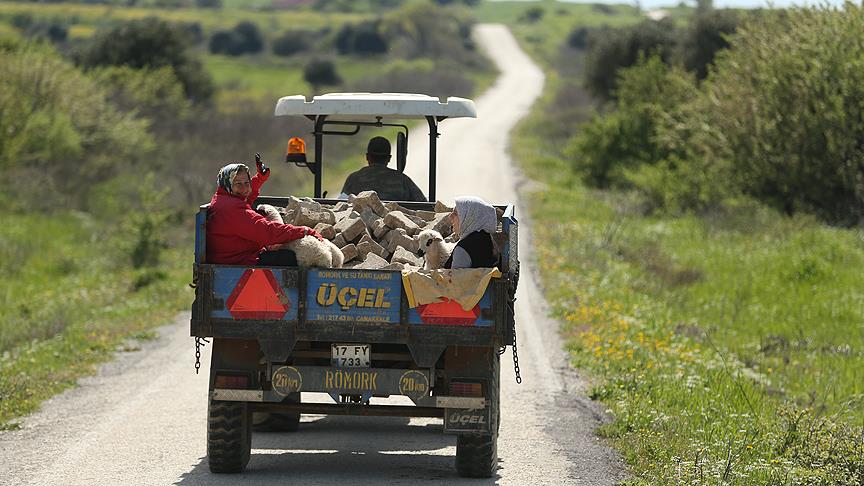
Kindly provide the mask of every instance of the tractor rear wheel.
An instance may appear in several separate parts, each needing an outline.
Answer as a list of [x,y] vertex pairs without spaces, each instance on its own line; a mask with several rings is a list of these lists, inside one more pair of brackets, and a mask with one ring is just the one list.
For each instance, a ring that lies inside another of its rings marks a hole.
[[459,475],[463,477],[480,478],[487,478],[492,476],[495,470],[497,462],[497,434],[489,435],[466,435],[457,436],[456,464],[456,468]]

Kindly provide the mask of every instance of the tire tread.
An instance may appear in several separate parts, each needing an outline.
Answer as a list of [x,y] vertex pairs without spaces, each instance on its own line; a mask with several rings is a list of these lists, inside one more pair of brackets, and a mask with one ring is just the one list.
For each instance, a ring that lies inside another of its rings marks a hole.
[[250,458],[251,450],[251,414],[247,404],[242,402],[226,402],[210,399],[208,410],[208,423],[207,446],[209,468],[212,473],[239,473],[244,470]]

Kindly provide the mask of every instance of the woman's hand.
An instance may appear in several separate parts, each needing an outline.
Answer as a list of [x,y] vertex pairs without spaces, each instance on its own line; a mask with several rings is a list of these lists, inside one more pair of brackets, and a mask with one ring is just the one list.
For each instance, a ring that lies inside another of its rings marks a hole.
[[319,241],[324,241],[324,237],[319,233],[313,229],[305,226],[306,230],[305,236],[312,236],[316,237]]
[[269,177],[270,169],[264,165],[264,164],[261,160],[260,154],[256,152],[255,157],[255,161],[258,175],[262,182],[266,181]]

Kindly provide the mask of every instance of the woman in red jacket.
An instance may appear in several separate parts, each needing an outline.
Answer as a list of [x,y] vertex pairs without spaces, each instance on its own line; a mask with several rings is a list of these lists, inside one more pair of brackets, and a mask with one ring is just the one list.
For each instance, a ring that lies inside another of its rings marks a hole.
[[260,156],[256,154],[257,174],[252,178],[246,165],[238,163],[227,165],[220,170],[217,179],[218,187],[210,203],[206,228],[206,259],[208,263],[244,265],[287,266],[296,265],[296,256],[289,250],[267,251],[265,247],[276,244],[285,243],[311,235],[323,240],[322,236],[309,227],[284,224],[269,221],[250,206],[258,197],[260,188],[269,176],[269,171],[260,160]]

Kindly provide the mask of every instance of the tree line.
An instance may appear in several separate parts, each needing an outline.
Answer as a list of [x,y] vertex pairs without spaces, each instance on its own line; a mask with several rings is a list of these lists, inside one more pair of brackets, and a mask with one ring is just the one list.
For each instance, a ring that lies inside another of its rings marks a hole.
[[[90,38],[70,40],[61,35],[44,35],[55,20],[19,15],[9,20],[23,34],[17,39],[0,39],[0,106],[0,167],[19,183],[2,192],[0,199],[7,209],[29,211],[64,207],[87,211],[118,214],[137,204],[135,195],[145,174],[153,172],[169,192],[163,201],[181,206],[200,202],[212,188],[212,165],[280,143],[288,125],[302,121],[273,119],[271,110],[248,104],[230,107],[231,113],[221,113],[214,100],[218,88],[201,61],[201,45],[206,37],[197,23],[167,21],[154,17],[112,23],[101,28]],[[387,11],[385,15],[338,26],[326,35],[316,31],[301,35],[314,51],[307,57],[307,80],[314,85],[339,83],[338,74],[322,53],[368,56],[384,49],[375,43],[386,42],[386,53],[380,54],[383,65],[393,65],[351,84],[343,89],[404,90],[420,77],[433,95],[442,90],[463,90],[453,94],[469,95],[471,87],[463,71],[484,68],[484,60],[469,41],[470,21],[463,12],[426,3],[413,3]],[[266,38],[254,23],[232,29],[253,45],[266,44]]]
[[849,2],[841,8],[818,7],[756,12],[741,18],[739,14],[708,12],[695,17],[687,28],[677,28],[670,22],[647,22],[629,28],[571,34],[569,43],[586,47],[585,86],[605,103],[600,113],[587,122],[568,143],[567,155],[574,173],[591,186],[637,190],[654,209],[677,212],[702,211],[751,198],[789,213],[808,212],[838,226],[864,223],[864,47],[860,34],[864,29],[864,9]]

